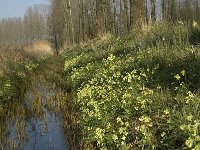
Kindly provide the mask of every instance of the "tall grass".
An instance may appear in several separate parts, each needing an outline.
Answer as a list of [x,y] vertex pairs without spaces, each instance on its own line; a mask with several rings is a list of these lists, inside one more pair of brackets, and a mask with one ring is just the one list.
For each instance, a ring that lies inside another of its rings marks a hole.
[[2,49],[1,51],[0,58],[0,103],[1,107],[6,103],[11,100],[17,100],[22,99],[27,90],[31,87],[33,77],[34,77],[37,72],[39,68],[39,60],[42,61],[40,56],[33,55],[27,52],[22,49],[14,49],[9,48],[11,49]]

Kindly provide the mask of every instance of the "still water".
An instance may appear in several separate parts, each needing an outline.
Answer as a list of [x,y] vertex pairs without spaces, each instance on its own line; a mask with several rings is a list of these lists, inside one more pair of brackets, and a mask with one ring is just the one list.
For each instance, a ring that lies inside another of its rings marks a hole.
[[17,149],[24,150],[68,150],[69,148],[67,142],[67,138],[64,133],[62,117],[59,108],[60,105],[59,90],[54,90],[46,86],[37,86],[36,90],[28,92],[24,100],[20,102],[13,102],[8,111],[4,120],[0,122],[0,149],[5,150],[10,149],[19,150]]

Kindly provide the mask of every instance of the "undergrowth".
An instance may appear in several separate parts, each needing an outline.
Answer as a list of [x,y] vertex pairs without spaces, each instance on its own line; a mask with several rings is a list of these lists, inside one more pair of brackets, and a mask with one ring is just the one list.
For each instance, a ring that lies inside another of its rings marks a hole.
[[[6,65],[0,65],[0,119],[2,118],[4,106],[8,101],[21,99],[29,87],[31,87],[32,77],[42,71],[42,76],[48,80],[54,80],[51,84],[57,83],[57,86],[61,86],[64,91],[71,92],[71,99],[67,100],[67,106],[63,110],[67,120],[66,128],[78,130],[73,132],[73,139],[78,139],[81,149],[99,149],[104,150],[109,149],[119,149],[123,150],[130,149],[192,149],[196,150],[200,149],[200,136],[199,132],[200,124],[199,114],[200,100],[199,94],[200,78],[200,57],[199,53],[200,43],[200,26],[195,22],[191,25],[187,25],[182,22],[178,22],[175,24],[159,23],[154,25],[142,28],[142,30],[133,30],[130,34],[123,37],[116,37],[110,34],[106,35],[100,39],[89,42],[83,45],[64,50],[62,54],[62,58],[45,57],[39,60],[32,58],[22,57],[16,61],[13,59],[6,60]],[[73,127],[69,124],[73,124]]]
[[44,69],[38,64],[42,64],[45,59],[47,59],[46,57],[42,58],[37,58],[30,55],[25,52],[26,51],[20,50],[10,50],[4,51],[6,50],[1,50],[1,57],[5,59],[1,59],[0,76],[0,118],[5,116],[4,112],[6,109],[5,107],[7,103],[11,104],[11,101],[19,101],[23,100],[24,96],[29,89],[31,88],[35,75],[39,73],[39,70]]
[[182,21],[173,25],[169,25],[165,23],[156,24],[149,27],[144,27],[141,31],[133,30],[132,33],[124,37],[118,37],[108,34],[99,40],[65,50],[62,55],[65,60],[65,66],[64,64],[66,89],[71,88],[73,104],[78,114],[78,118],[77,125],[81,130],[78,136],[81,135],[84,145],[84,149],[99,149],[103,150],[110,149],[194,149],[200,149],[200,138],[199,129],[200,125],[199,112],[199,108],[200,100],[198,92],[200,83],[199,77],[200,71],[199,51],[200,35],[200,25],[194,22],[193,25],[185,25]]

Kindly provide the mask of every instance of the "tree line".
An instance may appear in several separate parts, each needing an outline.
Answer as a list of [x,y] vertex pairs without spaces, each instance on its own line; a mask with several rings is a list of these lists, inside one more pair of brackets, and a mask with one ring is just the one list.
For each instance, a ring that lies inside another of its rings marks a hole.
[[85,41],[105,34],[106,33],[111,33],[119,36],[125,34],[129,32],[134,28],[139,28],[143,25],[149,25],[159,21],[165,21],[169,23],[174,23],[177,21],[189,22],[194,21],[200,21],[200,4],[199,0],[91,0],[51,0],[51,6],[49,15],[48,19],[49,33],[57,49],[76,43],[80,43]]
[[0,46],[14,46],[27,44],[34,40],[47,39],[52,42],[57,50],[61,48],[75,44],[78,44],[94,38],[99,37],[107,33],[114,34],[118,36],[124,35],[128,33],[133,29],[139,29],[143,26],[151,25],[156,22],[163,21],[170,23],[174,23],[178,21],[187,22],[195,21],[200,22],[200,4],[199,0],[51,0],[50,6],[44,5],[37,5],[28,8],[23,18],[8,18],[0,21]]
[[29,44],[33,41],[36,40],[47,39],[48,35],[47,28],[47,18],[49,7],[50,6],[44,5],[34,5],[33,7],[29,7],[26,12],[24,16],[25,17],[13,18],[6,18],[1,20],[0,23],[0,47],[18,47]]

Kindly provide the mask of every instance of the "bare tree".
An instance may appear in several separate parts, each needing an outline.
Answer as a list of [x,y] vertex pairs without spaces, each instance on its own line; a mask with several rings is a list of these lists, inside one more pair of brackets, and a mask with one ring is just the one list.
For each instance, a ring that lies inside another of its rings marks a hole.
[[[199,7],[198,0],[137,0],[76,0],[52,0],[51,9],[49,16],[49,32],[55,44],[58,49],[66,46],[70,46],[71,44],[83,42],[109,32],[119,36],[127,33],[133,28],[141,27],[143,23],[155,22],[162,19],[171,22],[175,22],[179,19],[185,21],[192,20],[200,18],[199,11]],[[160,3],[160,9],[158,4]]]

